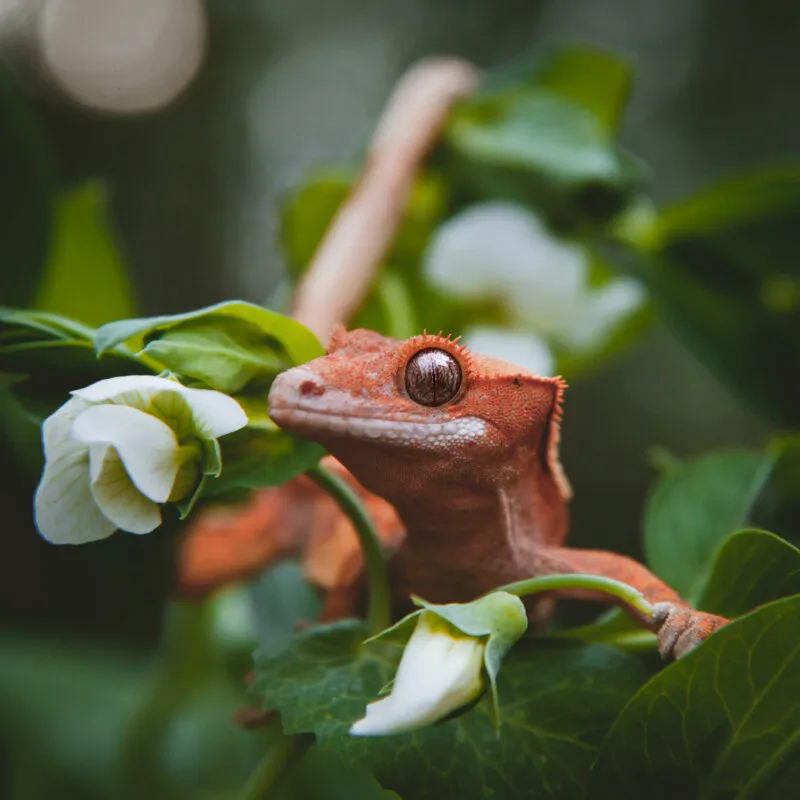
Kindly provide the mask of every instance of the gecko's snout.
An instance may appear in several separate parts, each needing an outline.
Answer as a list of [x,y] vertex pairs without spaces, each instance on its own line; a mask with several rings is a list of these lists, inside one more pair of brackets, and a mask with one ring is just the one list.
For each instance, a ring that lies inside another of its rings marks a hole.
[[302,367],[295,367],[278,375],[273,383],[269,394],[268,403],[270,416],[280,424],[279,420],[275,419],[276,414],[280,416],[281,411],[302,406],[304,401],[312,400],[325,394],[325,388],[320,378],[309,370]]

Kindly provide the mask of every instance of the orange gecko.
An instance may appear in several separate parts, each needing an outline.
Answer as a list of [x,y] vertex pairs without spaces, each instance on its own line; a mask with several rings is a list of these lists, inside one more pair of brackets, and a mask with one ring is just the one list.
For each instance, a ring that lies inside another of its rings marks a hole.
[[[363,487],[360,492],[380,518],[379,530],[390,553],[391,582],[399,613],[411,592],[435,603],[467,601],[501,585],[526,578],[557,573],[595,574],[617,579],[637,588],[655,607],[655,620],[640,618],[641,624],[656,631],[661,655],[680,657],[728,620],[691,608],[679,595],[635,560],[612,552],[565,548],[571,490],[558,459],[559,426],[564,385],[560,378],[544,378],[499,360],[480,356],[441,336],[423,335],[401,342],[366,330],[340,331],[333,335],[328,354],[278,375],[269,394],[269,415],[279,426],[322,444]],[[315,541],[305,543],[307,573],[329,591],[327,616],[346,614],[356,600],[360,560],[354,535],[333,503],[303,477],[265,495],[272,536],[281,535],[296,546],[306,528]],[[541,622],[552,609],[552,599],[526,598],[530,619]],[[327,560],[318,558],[326,534],[339,536],[339,545]],[[302,499],[311,510],[301,514],[297,505]],[[604,596],[564,595],[604,601]]]

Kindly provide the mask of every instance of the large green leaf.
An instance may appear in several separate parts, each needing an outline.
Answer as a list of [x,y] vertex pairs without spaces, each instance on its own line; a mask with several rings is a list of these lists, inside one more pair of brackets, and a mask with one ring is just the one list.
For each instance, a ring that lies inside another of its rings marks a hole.
[[640,275],[647,283],[667,322],[693,352],[726,384],[772,424],[792,428],[800,426],[800,382],[789,378],[793,366],[800,362],[800,261],[796,258],[797,232],[800,222],[800,165],[794,164],[762,170],[731,179],[663,213],[655,228],[635,243],[650,255],[640,263]]
[[769,474],[772,464],[772,456],[749,450],[730,450],[706,455],[668,468],[659,478],[649,495],[644,516],[644,545],[647,562],[654,572],[687,599],[696,600],[717,547],[726,536],[746,524],[751,506]]
[[205,382],[224,391],[234,392],[244,388],[244,384],[258,377],[260,389],[265,389],[280,369],[308,361],[323,354],[324,350],[314,335],[306,327],[290,318],[244,301],[227,301],[199,310],[176,315],[118,321],[102,326],[96,333],[95,346],[99,355],[115,347],[125,344],[137,351],[146,361]]
[[34,296],[48,251],[52,222],[52,197],[54,189],[50,158],[41,131],[4,65],[0,63],[0,240],[2,247],[0,258],[0,304],[26,306]]
[[705,610],[728,617],[733,617],[743,614],[757,606],[782,597],[800,593],[800,551],[779,537],[765,531],[753,530],[744,530],[735,533],[725,540],[717,553],[710,576],[700,598],[699,605]]
[[99,181],[90,181],[64,193],[58,200],[54,240],[35,300],[35,306],[40,309],[65,315],[93,325],[131,316],[136,312],[133,291],[109,225],[106,187]]
[[635,695],[615,721],[603,743],[595,770],[591,796],[598,798],[697,798],[701,800],[782,800],[796,795],[800,761],[800,672],[798,668],[800,619],[800,597],[778,600],[722,628],[697,650],[657,674]]
[[343,762],[372,768],[382,785],[415,800],[438,798],[532,797],[575,798],[583,794],[598,743],[626,700],[644,681],[645,672],[635,659],[604,646],[560,646],[524,639],[509,653],[498,677],[502,726],[499,738],[484,704],[442,725],[402,735],[375,739],[350,737],[347,730],[390,679],[396,666],[397,648],[376,645],[362,646],[367,634],[364,624],[350,620],[304,631],[282,646],[259,655],[256,690],[264,694],[266,707],[279,709],[285,730],[290,733],[315,733],[321,748],[337,753]]

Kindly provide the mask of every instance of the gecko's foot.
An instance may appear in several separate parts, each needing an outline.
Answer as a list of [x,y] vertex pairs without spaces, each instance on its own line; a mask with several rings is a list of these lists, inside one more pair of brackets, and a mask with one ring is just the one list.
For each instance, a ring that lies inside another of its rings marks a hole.
[[729,621],[725,618],[690,608],[678,606],[668,602],[661,602],[653,605],[653,619],[660,625],[657,635],[658,650],[663,658],[673,657],[679,658],[691,651],[717,629]]

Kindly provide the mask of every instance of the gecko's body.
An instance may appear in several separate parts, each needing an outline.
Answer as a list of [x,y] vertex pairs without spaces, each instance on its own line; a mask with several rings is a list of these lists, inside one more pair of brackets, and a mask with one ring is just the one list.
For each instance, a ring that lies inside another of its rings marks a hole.
[[[508,582],[544,574],[575,572],[605,575],[636,586],[657,609],[656,621],[662,653],[682,654],[726,621],[695,610],[639,563],[611,552],[570,549],[563,546],[568,526],[567,504],[571,492],[558,460],[560,408],[564,384],[557,378],[541,378],[504,362],[475,355],[445,338],[425,335],[401,342],[362,330],[334,335],[328,355],[279,375],[269,397],[270,415],[277,424],[324,445],[367,489],[392,504],[405,528],[405,538],[392,559],[394,589],[401,598],[413,592],[432,602],[466,601]],[[541,616],[548,604],[530,605],[531,616]]]

